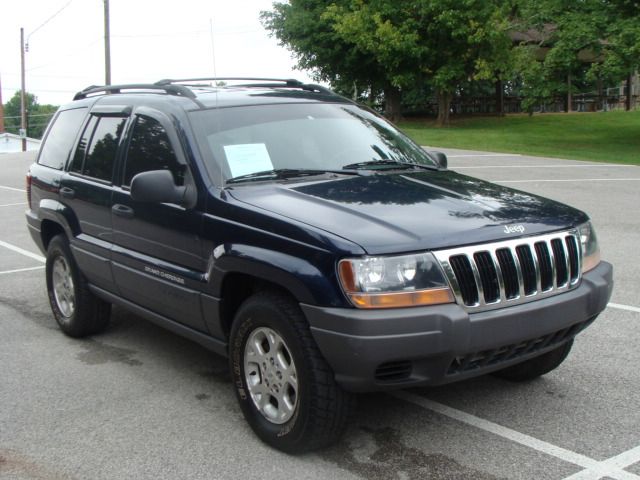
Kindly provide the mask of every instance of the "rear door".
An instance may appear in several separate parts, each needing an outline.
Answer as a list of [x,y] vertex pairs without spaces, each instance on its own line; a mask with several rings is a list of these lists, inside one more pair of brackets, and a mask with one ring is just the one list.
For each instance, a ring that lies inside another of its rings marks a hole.
[[114,170],[127,120],[127,109],[111,109],[105,115],[96,109],[89,116],[65,174],[61,177],[59,194],[61,202],[70,207],[68,212],[73,212],[73,217],[67,219],[75,233],[70,243],[74,256],[81,270],[91,283],[113,291],[113,280],[109,263],[113,239],[111,220],[111,201]]
[[189,168],[173,125],[166,115],[149,108],[138,108],[133,116],[130,138],[112,200],[112,221],[114,234],[113,273],[121,295],[141,306],[200,331],[206,331],[200,304],[200,291],[205,284],[206,259],[203,259],[200,236],[202,213],[197,209],[189,209],[176,204],[136,202],[131,198],[130,187],[132,178],[139,173],[155,170],[167,170],[171,172],[177,185],[193,182]]

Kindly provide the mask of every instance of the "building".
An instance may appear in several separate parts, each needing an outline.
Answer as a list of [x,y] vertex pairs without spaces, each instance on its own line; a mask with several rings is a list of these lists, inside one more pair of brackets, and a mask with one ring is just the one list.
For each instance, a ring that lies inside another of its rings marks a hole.
[[[16,153],[22,151],[22,141],[21,136],[5,132],[0,134],[0,154],[7,153]],[[41,140],[26,137],[27,151],[37,151],[41,145]]]

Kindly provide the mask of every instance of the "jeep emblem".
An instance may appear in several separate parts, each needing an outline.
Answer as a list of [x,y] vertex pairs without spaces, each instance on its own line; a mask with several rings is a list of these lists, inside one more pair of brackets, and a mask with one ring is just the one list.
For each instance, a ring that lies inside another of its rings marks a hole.
[[518,224],[516,225],[506,225],[504,228],[504,233],[507,234],[514,233],[518,233],[522,234],[525,232],[525,228],[523,224]]

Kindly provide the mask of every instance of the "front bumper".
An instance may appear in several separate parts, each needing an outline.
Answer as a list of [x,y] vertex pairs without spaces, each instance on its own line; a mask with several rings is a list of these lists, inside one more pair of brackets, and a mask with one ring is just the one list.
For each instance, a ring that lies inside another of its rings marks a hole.
[[488,373],[542,354],[573,338],[577,333],[588,326],[607,305],[613,288],[612,265],[602,261],[596,268],[584,275],[578,288],[558,295],[503,309],[471,314],[456,304],[385,310],[367,310],[320,307],[302,304],[302,308],[309,322],[316,343],[335,373],[337,382],[346,390],[360,392],[448,383]]

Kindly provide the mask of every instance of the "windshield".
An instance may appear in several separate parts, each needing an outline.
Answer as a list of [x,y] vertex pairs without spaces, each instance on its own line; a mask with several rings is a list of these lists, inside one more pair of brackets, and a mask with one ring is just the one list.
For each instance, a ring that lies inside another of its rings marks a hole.
[[404,167],[398,163],[434,168],[435,164],[425,151],[410,140],[388,122],[363,108],[348,104],[279,104],[203,110],[191,112],[190,117],[210,175],[217,182],[225,182],[234,178],[263,178],[258,173],[276,171],[283,169],[325,171],[370,169],[380,170]]

